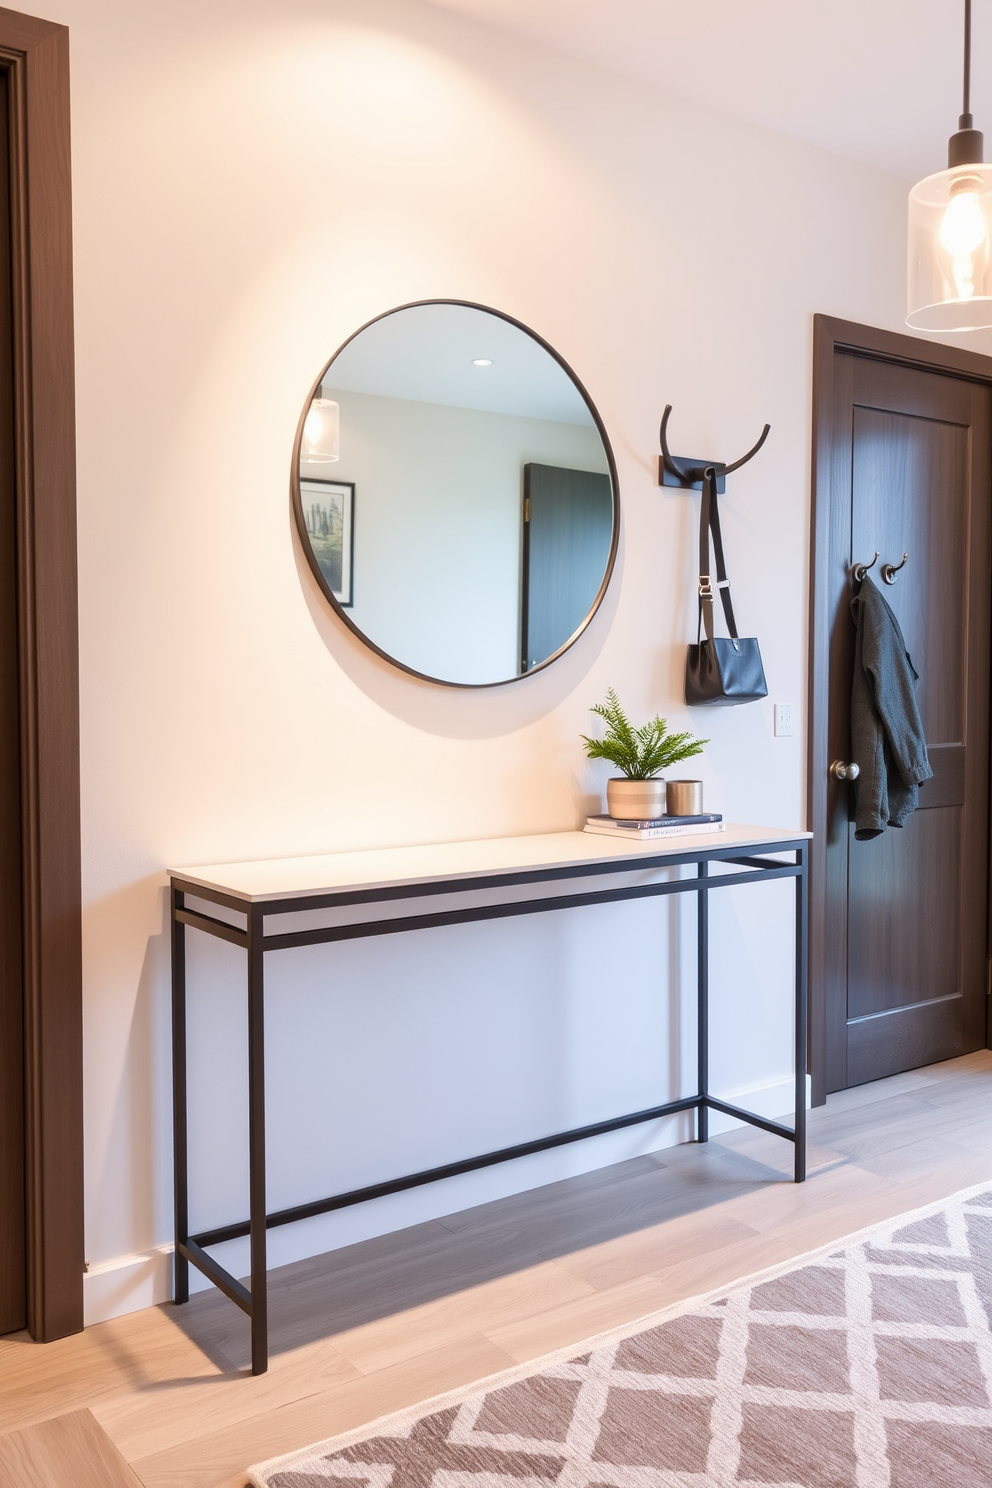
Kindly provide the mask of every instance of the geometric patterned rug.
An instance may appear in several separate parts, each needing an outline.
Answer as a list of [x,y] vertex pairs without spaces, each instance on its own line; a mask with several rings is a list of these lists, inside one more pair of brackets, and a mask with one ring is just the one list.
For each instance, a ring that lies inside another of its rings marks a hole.
[[250,1470],[258,1488],[725,1488],[992,1488],[992,1187],[983,1185],[706,1296],[690,1300],[597,1339]]

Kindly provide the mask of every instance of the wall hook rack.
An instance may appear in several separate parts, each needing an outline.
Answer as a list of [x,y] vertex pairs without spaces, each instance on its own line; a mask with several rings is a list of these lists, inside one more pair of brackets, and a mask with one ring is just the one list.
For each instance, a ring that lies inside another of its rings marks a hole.
[[740,468],[754,457],[763,445],[770,431],[770,425],[766,423],[757,441],[747,453],[732,463],[684,457],[673,458],[668,444],[667,431],[672,408],[670,404],[665,407],[660,428],[660,441],[662,453],[659,458],[658,484],[689,490],[701,490],[705,473],[710,468],[716,476],[716,491],[722,494],[725,490],[725,476]]

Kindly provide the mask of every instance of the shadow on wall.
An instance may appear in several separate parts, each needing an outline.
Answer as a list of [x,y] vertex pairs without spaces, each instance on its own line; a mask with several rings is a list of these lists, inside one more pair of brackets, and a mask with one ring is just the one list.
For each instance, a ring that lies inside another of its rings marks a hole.
[[[148,930],[148,905],[155,905],[155,931],[146,936],[140,973],[132,994],[126,1041],[117,1050],[118,1086],[107,1116],[104,1169],[87,1175],[87,1254],[99,1256],[127,1249],[112,1210],[121,1171],[129,1175],[128,1219],[131,1251],[143,1251],[170,1228],[165,1211],[171,1213],[171,1148],[163,1150],[156,1136],[171,1126],[171,1083],[169,1053],[171,1047],[170,966],[167,893],[159,875],[148,876],[87,906],[85,913],[88,979],[86,1015],[88,1043],[99,1044],[99,1056],[106,1080],[108,1045],[103,1039],[104,1009],[117,1011],[121,977],[130,982],[126,926],[132,935]],[[102,1232],[105,1222],[116,1234],[111,1241]]]

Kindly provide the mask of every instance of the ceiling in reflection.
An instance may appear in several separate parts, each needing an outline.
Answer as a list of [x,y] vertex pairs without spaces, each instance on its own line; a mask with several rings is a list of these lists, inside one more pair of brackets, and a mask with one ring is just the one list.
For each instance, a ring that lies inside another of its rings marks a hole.
[[328,388],[592,427],[590,412],[570,378],[538,342],[505,319],[467,306],[432,303],[372,322],[336,358],[325,379]]

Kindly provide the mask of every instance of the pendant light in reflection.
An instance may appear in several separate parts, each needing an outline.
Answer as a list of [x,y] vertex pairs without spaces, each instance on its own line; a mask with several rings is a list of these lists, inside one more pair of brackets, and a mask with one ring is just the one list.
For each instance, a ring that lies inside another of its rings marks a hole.
[[324,391],[321,385],[317,390],[304,421],[300,458],[302,466],[322,466],[339,461],[340,452],[340,410],[337,402],[324,397]]
[[908,325],[926,331],[959,331],[992,327],[992,167],[983,162],[983,134],[974,128],[970,105],[971,41],[971,0],[965,0],[963,109],[958,130],[948,141],[948,169],[925,178],[914,187],[909,196],[908,284]]

